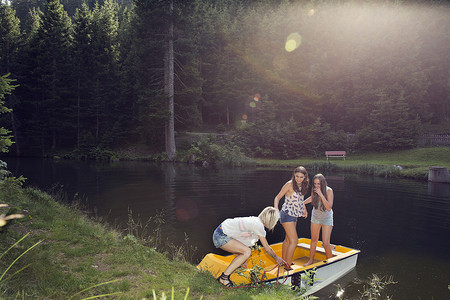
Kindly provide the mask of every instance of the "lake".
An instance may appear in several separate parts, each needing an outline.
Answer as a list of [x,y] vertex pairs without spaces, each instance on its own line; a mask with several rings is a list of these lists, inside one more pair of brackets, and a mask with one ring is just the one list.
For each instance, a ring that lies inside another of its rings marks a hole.
[[[163,234],[173,242],[181,244],[187,235],[191,244],[198,248],[192,259],[195,265],[208,252],[225,253],[214,248],[211,237],[214,229],[220,222],[229,217],[258,215],[263,208],[273,204],[273,200],[296,166],[289,169],[251,168],[206,168],[183,164],[155,164],[147,162],[118,162],[108,163],[92,162],[58,161],[42,159],[4,157],[9,169],[16,176],[22,175],[28,179],[26,185],[65,195],[65,201],[81,200],[94,212],[116,226],[126,228],[129,210],[144,221],[158,213],[164,216]],[[360,293],[374,273],[380,276],[392,276],[397,283],[389,285],[385,291],[395,299],[450,299],[450,184],[441,184],[399,179],[389,179],[351,174],[325,174],[329,185],[335,191],[334,212],[334,227],[330,242],[361,250],[356,269],[336,283],[346,290],[342,299],[360,299]],[[297,226],[299,236],[310,237],[309,229],[311,209],[308,205],[309,219],[300,219]],[[285,237],[281,225],[277,225],[276,229],[267,235],[270,243],[279,242]],[[337,287],[333,285],[315,295],[323,299],[335,299]],[[316,173],[308,170],[311,177]]]

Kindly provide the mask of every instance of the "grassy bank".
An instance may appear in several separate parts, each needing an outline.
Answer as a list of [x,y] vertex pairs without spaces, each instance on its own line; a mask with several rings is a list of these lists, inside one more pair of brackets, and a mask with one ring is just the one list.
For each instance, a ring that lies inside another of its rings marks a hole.
[[313,172],[318,171],[338,171],[387,177],[397,177],[427,180],[428,174],[428,168],[431,166],[438,166],[445,167],[450,171],[450,147],[442,147],[438,148],[419,148],[407,150],[402,150],[383,153],[348,154],[345,160],[341,158],[331,158],[327,161],[325,157],[321,158],[304,158],[296,160],[280,160],[258,159],[256,163],[260,166],[277,167],[287,167],[292,168],[298,165],[303,165]]
[[[23,212],[24,218],[9,221],[6,226],[0,228],[0,277],[0,299],[86,299],[93,296],[108,295],[107,299],[163,299],[163,292],[169,300],[174,290],[175,299],[299,299],[293,291],[284,286],[252,288],[224,289],[208,274],[198,271],[195,266],[185,261],[180,256],[176,259],[169,259],[167,254],[160,253],[150,245],[144,246],[140,241],[89,218],[77,207],[70,207],[60,204],[52,197],[36,189],[23,188],[10,181],[0,181],[0,202],[8,204],[16,212]],[[9,251],[5,251],[28,233],[30,234]],[[20,257],[26,249],[30,250]],[[15,264],[14,259],[21,257]]]

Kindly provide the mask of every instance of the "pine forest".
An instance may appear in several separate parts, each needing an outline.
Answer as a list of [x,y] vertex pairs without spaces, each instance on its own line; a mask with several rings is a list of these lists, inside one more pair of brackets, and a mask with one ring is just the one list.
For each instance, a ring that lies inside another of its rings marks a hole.
[[187,132],[218,133],[230,135],[230,142],[251,157],[295,158],[304,155],[322,155],[324,150],[381,151],[416,147],[419,136],[429,133],[450,134],[450,7],[447,1],[245,0],[0,0],[0,65],[1,135],[14,141],[8,152],[17,155],[43,156],[64,151],[111,150],[134,145],[145,145],[153,153],[166,153],[169,160],[175,159],[175,138]]

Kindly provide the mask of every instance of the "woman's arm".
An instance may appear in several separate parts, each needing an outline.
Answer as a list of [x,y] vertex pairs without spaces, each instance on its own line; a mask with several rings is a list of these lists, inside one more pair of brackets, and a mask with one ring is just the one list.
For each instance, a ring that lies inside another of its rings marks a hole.
[[302,203],[307,204],[312,202],[312,197],[311,196],[307,198],[307,199]]
[[280,257],[278,257],[268,243],[266,238],[262,236],[258,236],[258,237],[266,252],[275,260],[277,264],[282,265],[284,265],[283,264],[287,266],[286,262]]
[[285,183],[280,191],[274,199],[274,208],[278,210],[279,210],[279,202],[282,197],[287,193],[289,189],[290,181],[289,181]]
[[325,198],[325,197],[320,190],[319,188],[318,190],[318,194],[321,199],[324,206],[325,206],[326,210],[330,211],[332,209],[334,197],[334,194],[332,189],[328,187],[326,192],[327,194],[327,198]]

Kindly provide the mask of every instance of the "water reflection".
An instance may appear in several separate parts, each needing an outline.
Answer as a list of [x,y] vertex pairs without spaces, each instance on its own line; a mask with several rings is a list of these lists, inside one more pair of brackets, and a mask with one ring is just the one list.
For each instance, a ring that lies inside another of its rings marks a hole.
[[[176,243],[182,243],[187,232],[191,242],[199,249],[194,259],[198,261],[205,253],[212,252],[221,253],[212,246],[211,237],[213,230],[220,222],[229,217],[255,215],[268,205],[273,205],[273,200],[282,185],[290,179],[292,168],[281,170],[262,168],[236,169],[208,169],[195,167],[190,165],[154,164],[138,162],[94,163],[83,163],[29,159],[7,159],[9,168],[17,176],[21,174],[28,178],[27,184],[47,190],[56,185],[62,187],[69,202],[77,193],[93,210],[113,223],[126,225],[129,209],[145,221],[159,211],[164,211],[165,225],[162,232]],[[394,285],[390,294],[396,299],[443,299],[449,296],[448,286],[450,275],[450,239],[450,214],[449,185],[405,180],[390,180],[382,178],[365,177],[354,174],[324,174],[335,193],[334,211],[335,223],[331,239],[333,243],[357,248],[362,251],[354,274],[349,274],[350,282],[340,281],[341,286],[346,288],[345,299],[358,299],[363,285],[375,273],[379,275],[393,275],[398,284]],[[310,218],[299,220],[297,228],[299,236],[309,237]],[[281,225],[268,235],[269,242],[279,242],[285,237]],[[336,289],[332,286],[333,291],[328,291],[321,299],[334,297]]]
[[438,183],[429,181],[428,184],[428,194],[432,196],[450,198],[450,183]]

